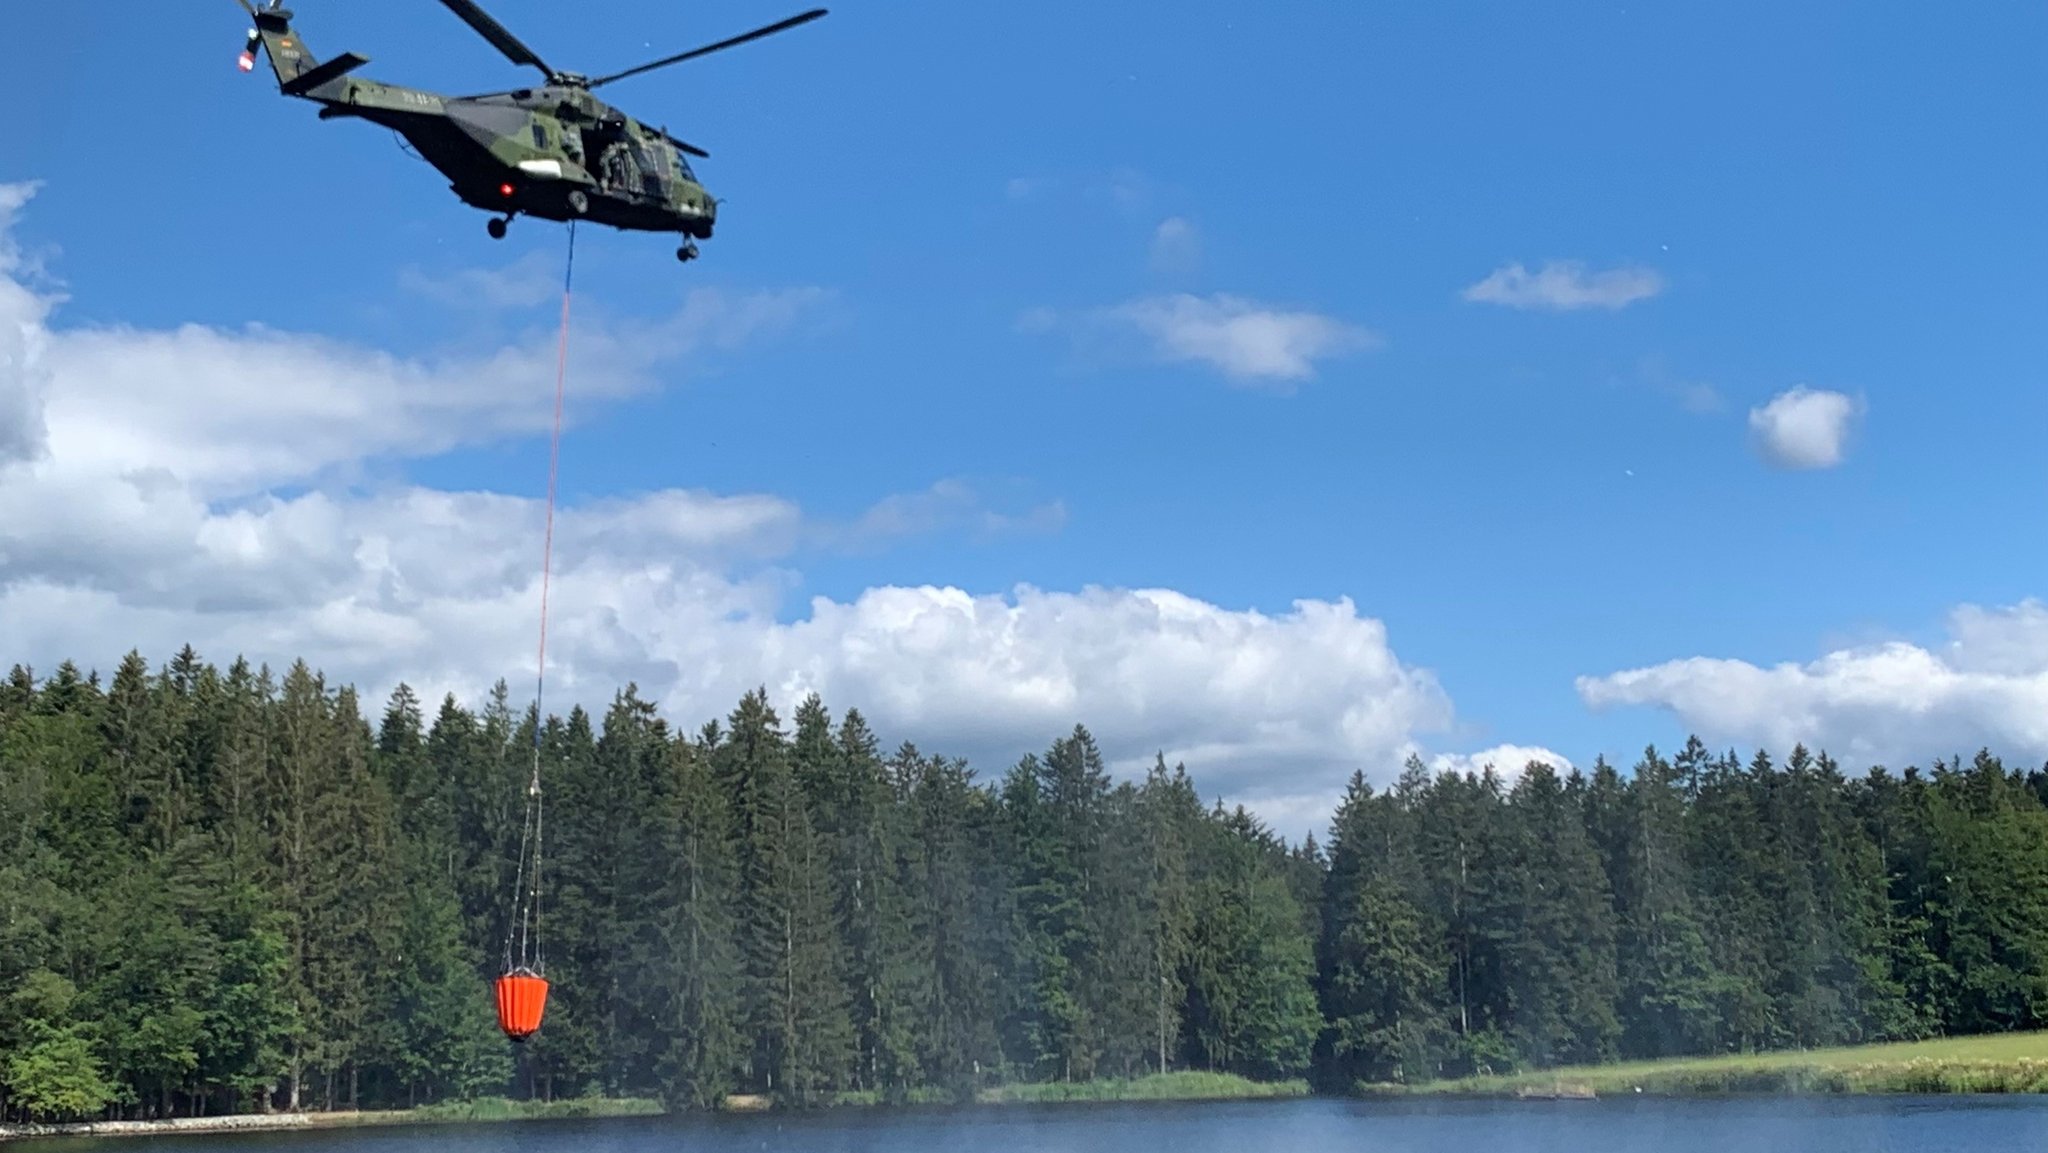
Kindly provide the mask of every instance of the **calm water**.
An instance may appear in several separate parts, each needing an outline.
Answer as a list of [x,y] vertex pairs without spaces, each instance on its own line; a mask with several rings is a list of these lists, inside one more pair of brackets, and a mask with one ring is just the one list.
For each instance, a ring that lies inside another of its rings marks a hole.
[[1481,1153],[1752,1153],[1783,1150],[1807,1153],[1949,1153],[2048,1150],[2048,1098],[1930,1098],[1697,1101],[1499,1102],[1473,1103],[1299,1101],[1211,1104],[1115,1104],[949,1111],[858,1111],[802,1116],[740,1116],[706,1119],[661,1118],[218,1136],[38,1141],[20,1147],[40,1153],[515,1153],[933,1153],[937,1151],[1091,1153],[1161,1150],[1171,1153],[1424,1152],[1477,1150]]

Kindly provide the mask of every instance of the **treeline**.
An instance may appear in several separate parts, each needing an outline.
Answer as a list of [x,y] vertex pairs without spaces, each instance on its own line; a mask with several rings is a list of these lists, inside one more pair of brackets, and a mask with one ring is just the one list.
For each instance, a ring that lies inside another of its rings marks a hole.
[[[1310,1076],[1325,1088],[1575,1062],[2034,1027],[2048,1006],[2048,776],[2007,772],[1993,758],[1849,780],[1825,757],[1712,756],[1695,740],[1671,763],[1650,750],[1632,772],[1430,775],[1417,761],[1384,793],[1354,778],[1326,843],[1287,844],[1245,811],[1203,805],[1185,771],[1158,761],[1142,781],[1112,782],[1083,727],[984,783],[962,760],[882,743],[853,709],[834,719],[814,697],[784,720],[758,691],[692,734],[673,729],[629,685],[600,718],[515,711],[503,684],[475,711],[445,699],[433,716],[402,686],[372,723],[356,697],[299,662],[280,678],[239,660],[222,672],[187,649],[157,672],[132,653],[105,686],[68,663],[43,680],[18,667],[0,689],[0,1116],[47,1118],[402,1106],[484,1094],[655,1096],[680,1109],[754,1092],[792,1103],[956,1097],[995,1083],[1125,1077],[1191,1067],[1265,1079]],[[546,796],[541,938],[553,991],[542,1033],[517,1047],[496,1031],[487,982],[501,970],[529,774],[537,745]]]

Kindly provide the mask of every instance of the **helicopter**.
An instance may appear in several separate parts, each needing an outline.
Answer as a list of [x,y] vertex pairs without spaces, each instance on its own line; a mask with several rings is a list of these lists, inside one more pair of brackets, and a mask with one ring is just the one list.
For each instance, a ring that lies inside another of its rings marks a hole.
[[275,71],[281,94],[318,103],[320,120],[353,117],[391,128],[451,182],[451,189],[462,202],[495,215],[486,224],[490,236],[501,240],[518,214],[551,221],[588,220],[625,231],[676,232],[685,237],[676,257],[685,263],[699,255],[695,241],[711,238],[718,206],[684,156],[707,158],[707,152],[634,118],[592,95],[595,88],[796,27],[828,14],[822,7],[730,38],[595,79],[549,66],[472,0],[440,1],[514,64],[537,68],[545,79],[535,86],[472,96],[457,96],[352,77],[369,59],[349,51],[322,62],[312,55],[292,25],[293,12],[274,0],[259,8],[249,0],[237,0],[254,21],[237,66],[251,73],[259,45]]

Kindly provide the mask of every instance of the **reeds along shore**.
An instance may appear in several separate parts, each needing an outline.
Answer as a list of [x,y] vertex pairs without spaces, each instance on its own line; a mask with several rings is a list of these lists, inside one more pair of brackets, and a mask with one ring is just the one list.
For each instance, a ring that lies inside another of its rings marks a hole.
[[2029,1032],[1831,1049],[1573,1067],[1495,1077],[1476,1077],[1411,1085],[1363,1083],[1356,1088],[1360,1094],[1411,1094],[1540,1097],[1604,1096],[1639,1093],[1668,1095],[1857,1093],[1878,1094],[2048,1093],[2048,1033]]
[[[305,1113],[236,1114],[211,1117],[0,1126],[0,1141],[45,1137],[97,1137],[266,1131],[323,1128],[493,1122],[662,1115],[667,1111],[652,1099],[597,1097],[542,1102],[492,1098],[442,1103],[410,1109]],[[1307,1081],[1258,1082],[1227,1074],[1188,1071],[1129,1079],[1108,1079],[1071,1083],[1006,1085],[983,1090],[974,1097],[979,1105],[1080,1103],[1084,1102],[1233,1100],[1308,1096]],[[732,1094],[718,1104],[724,1112],[757,1112],[775,1109],[772,1099],[763,1095]],[[825,1103],[828,1107],[859,1108],[889,1104],[869,1094],[844,1093]],[[961,1105],[949,1096],[921,1092],[902,1105]]]

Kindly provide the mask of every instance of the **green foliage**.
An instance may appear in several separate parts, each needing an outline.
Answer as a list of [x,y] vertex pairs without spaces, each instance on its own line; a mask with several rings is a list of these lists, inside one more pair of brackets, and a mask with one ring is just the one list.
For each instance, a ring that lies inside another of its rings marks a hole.
[[97,1112],[116,1097],[116,1089],[106,1080],[89,1038],[76,1026],[52,1027],[39,1022],[31,1027],[26,1045],[8,1057],[2,1071],[13,1104],[28,1115],[55,1120],[82,1118]]
[[[1354,776],[1323,842],[1290,845],[1241,808],[1204,807],[1184,767],[1159,759],[1140,779],[1115,781],[1081,725],[984,783],[964,761],[883,744],[856,709],[837,720],[815,695],[799,703],[788,732],[761,689],[691,736],[674,729],[628,684],[602,714],[517,715],[502,681],[475,710],[446,697],[432,713],[400,685],[373,726],[354,695],[307,666],[215,669],[186,648],[157,672],[131,652],[107,682],[68,663],[41,679],[18,667],[0,682],[0,1119],[156,1118],[256,1110],[406,1109],[451,1117],[592,1109],[598,1099],[708,1111],[736,1099],[814,1104],[1262,1093],[1519,1074],[1563,1066],[1687,1057],[1738,1059],[1850,1044],[2048,1027],[2048,772],[2015,773],[1990,756],[1849,778],[1823,753],[1714,754],[1694,739],[1675,755],[1561,775],[1544,765],[1434,775],[1415,759],[1381,792]],[[537,763],[547,804],[541,959],[553,984],[542,1033],[515,1047],[495,1029],[489,983],[504,965],[527,782]],[[1921,1082],[2033,1084],[2038,1077],[1934,1062],[1917,1065]],[[1775,1065],[1729,1076],[1888,1084],[1876,1073]]]
[[1593,1093],[1597,1095],[1763,1093],[2040,1093],[2048,1090],[2048,1031],[1836,1048],[1672,1059],[1583,1067],[1568,1067],[1508,1076],[1442,1081],[1423,1086],[1362,1085],[1366,1092],[1416,1092],[1432,1094],[1517,1094]]

